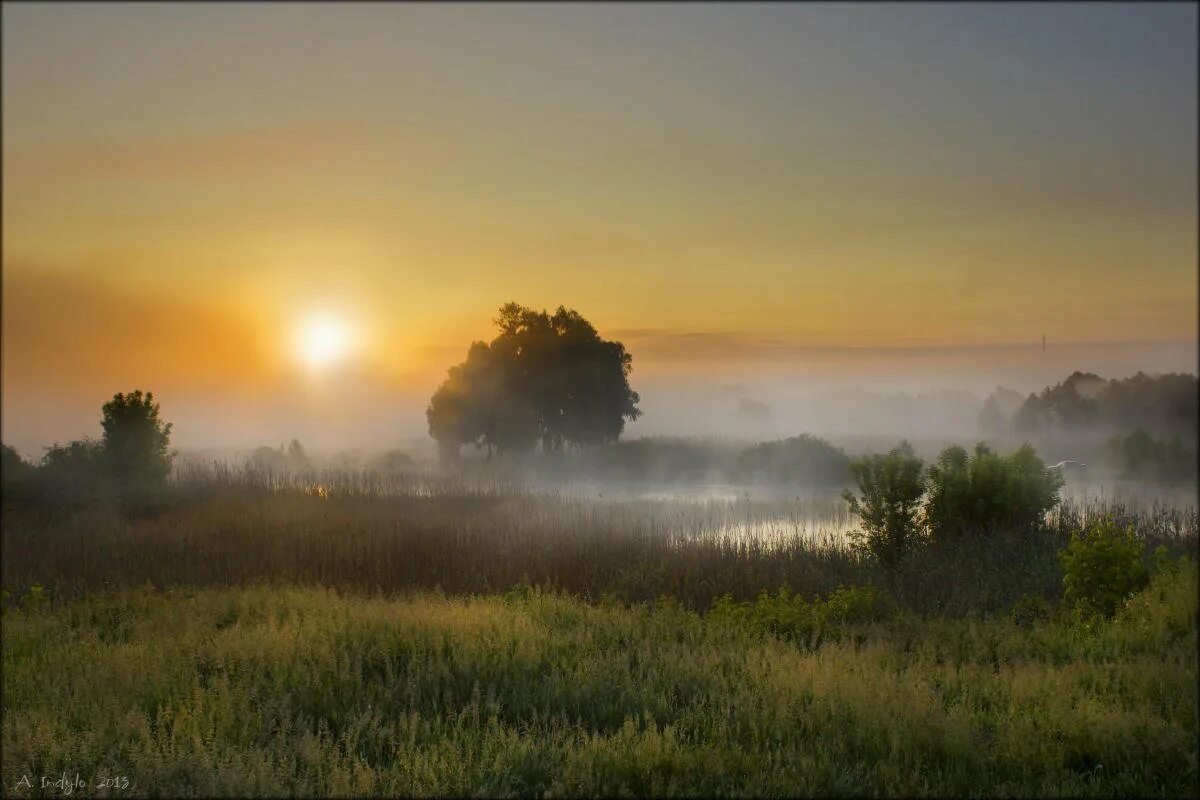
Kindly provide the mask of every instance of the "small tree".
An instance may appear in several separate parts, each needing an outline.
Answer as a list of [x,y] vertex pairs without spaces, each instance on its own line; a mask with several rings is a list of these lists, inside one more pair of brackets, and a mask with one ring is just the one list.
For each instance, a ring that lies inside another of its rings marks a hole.
[[875,558],[889,573],[893,573],[903,558],[910,552],[920,539],[919,515],[924,488],[922,479],[923,461],[916,456],[909,442],[903,441],[887,454],[858,459],[851,461],[851,471],[861,494],[858,498],[848,490],[843,493],[851,511],[861,518],[861,529],[851,533],[854,546]]
[[1044,519],[1045,513],[1057,504],[1059,490],[1064,483],[1060,472],[1047,469],[1032,447],[1024,445],[1009,456],[1000,456],[980,441],[972,456],[959,446],[945,448],[927,474],[929,497],[926,509],[926,521],[932,536],[939,540],[989,532],[996,529],[1027,530],[1036,526]]
[[102,445],[103,459],[112,479],[121,484],[153,484],[163,482],[170,471],[173,454],[168,451],[171,424],[161,421],[159,405],[154,402],[154,395],[136,390],[128,394],[117,393],[110,402],[104,404],[102,424],[103,434]]

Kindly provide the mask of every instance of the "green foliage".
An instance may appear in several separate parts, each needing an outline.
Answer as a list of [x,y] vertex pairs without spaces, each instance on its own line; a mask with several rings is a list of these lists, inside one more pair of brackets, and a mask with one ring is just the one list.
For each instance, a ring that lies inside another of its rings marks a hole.
[[1124,477],[1139,480],[1154,480],[1175,483],[1195,481],[1197,473],[1197,452],[1186,447],[1177,436],[1168,441],[1155,440],[1141,427],[1126,435],[1113,437],[1109,443],[1111,458],[1121,469]]
[[1143,588],[1149,582],[1149,573],[1143,561],[1145,545],[1136,535],[1132,527],[1122,527],[1109,517],[1092,523],[1072,535],[1069,545],[1060,555],[1064,569],[1064,596],[1075,604],[1077,611],[1086,616],[1096,614],[1111,618],[1133,594]]
[[861,528],[851,534],[855,547],[874,558],[887,570],[894,571],[922,538],[918,517],[924,489],[922,478],[923,461],[916,456],[909,442],[902,442],[885,456],[879,454],[851,461],[851,470],[862,497],[857,497],[848,490],[842,493],[851,510],[861,521]]
[[139,389],[127,394],[118,393],[102,407],[103,457],[109,476],[120,485],[151,485],[163,483],[171,470],[172,454],[168,451],[172,424],[161,420],[159,404],[155,402],[153,393],[143,394]]
[[870,586],[850,587],[840,587],[830,594],[819,608],[819,614],[823,622],[839,624],[860,624],[884,618],[891,610],[885,595],[881,595],[875,587]]
[[843,451],[824,440],[809,434],[802,434],[782,441],[766,442],[752,446],[741,453],[737,463],[737,476],[743,480],[813,486],[843,486],[850,478],[849,459]]
[[812,648],[819,646],[823,641],[839,639],[846,627],[864,624],[885,618],[891,610],[874,586],[839,587],[824,600],[815,599],[811,602],[783,587],[774,595],[762,591],[754,601],[736,602],[727,594],[715,600],[706,617],[713,621],[720,621],[760,633],[768,634]]
[[1047,512],[1056,505],[1063,479],[1059,471],[1047,469],[1032,447],[1025,445],[1009,456],[1000,456],[981,442],[970,457],[963,448],[955,446],[945,449],[928,471],[928,500],[925,511],[925,521],[934,539],[955,538],[970,534],[993,532],[997,529],[1028,530],[1043,523]]
[[435,392],[426,413],[430,432],[445,452],[454,454],[464,443],[501,452],[527,450],[540,441],[544,452],[561,452],[566,444],[589,445],[617,441],[627,421],[639,417],[638,396],[628,385],[633,360],[620,342],[602,340],[593,326],[577,312],[561,307],[552,315],[511,303],[502,307],[495,321],[500,333],[491,343],[475,342],[469,350],[466,361],[450,369],[446,380]]

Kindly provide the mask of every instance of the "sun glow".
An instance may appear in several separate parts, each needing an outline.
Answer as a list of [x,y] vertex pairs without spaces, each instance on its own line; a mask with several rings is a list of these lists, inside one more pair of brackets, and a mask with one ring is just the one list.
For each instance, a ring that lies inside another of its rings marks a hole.
[[335,316],[323,313],[310,315],[299,325],[296,340],[297,351],[300,358],[312,369],[321,369],[330,367],[345,359],[351,349],[353,342],[352,332],[343,320]]

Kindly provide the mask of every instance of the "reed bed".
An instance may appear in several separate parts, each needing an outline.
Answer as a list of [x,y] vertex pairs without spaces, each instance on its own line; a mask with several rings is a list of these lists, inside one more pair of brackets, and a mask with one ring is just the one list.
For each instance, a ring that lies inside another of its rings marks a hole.
[[923,613],[959,614],[1003,608],[1026,593],[1054,597],[1062,590],[1057,554],[1073,527],[1098,514],[1112,514],[1134,526],[1151,547],[1163,545],[1176,552],[1193,552],[1197,541],[1196,508],[1128,504],[1112,499],[1064,503],[1034,535],[1000,531],[922,550],[893,582],[849,547],[845,533],[853,524],[842,501],[832,494],[701,497],[638,497],[597,486],[540,490],[492,476],[461,479],[446,474],[382,475],[360,471],[273,474],[247,470],[211,468],[178,477],[170,494],[150,513],[131,513],[114,505],[97,504],[47,517],[18,507],[4,509],[2,582],[11,592],[39,583],[55,597],[139,586],[228,587],[256,584],[320,586],[372,595],[432,589],[455,595],[488,594],[530,584],[596,601],[610,596],[633,603],[671,595],[688,608],[702,610],[723,594],[742,600],[782,588],[804,595],[824,595],[842,585],[885,585],[904,603]]

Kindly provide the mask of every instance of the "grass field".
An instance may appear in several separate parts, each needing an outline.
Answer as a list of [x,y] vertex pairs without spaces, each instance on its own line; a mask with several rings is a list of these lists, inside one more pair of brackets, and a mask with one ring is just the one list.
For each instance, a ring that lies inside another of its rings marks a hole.
[[957,620],[921,618],[899,609],[883,621],[829,626],[819,643],[795,643],[669,604],[597,605],[530,590],[489,597],[455,598],[426,593],[391,599],[348,596],[318,589],[143,590],[104,594],[45,606],[32,599],[6,613],[4,637],[4,785],[11,795],[22,775],[79,775],[85,783],[116,776],[131,781],[122,795],[706,795],[1195,795],[1197,788],[1197,582],[1194,562],[1161,574],[1112,622],[1082,623],[1064,612],[1025,626],[1001,615]]

